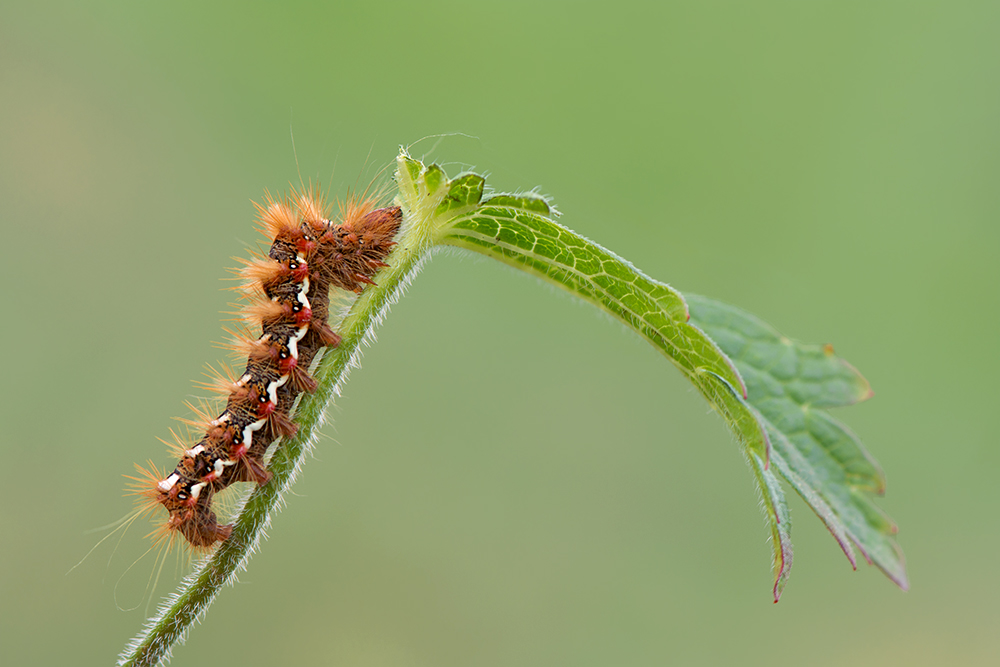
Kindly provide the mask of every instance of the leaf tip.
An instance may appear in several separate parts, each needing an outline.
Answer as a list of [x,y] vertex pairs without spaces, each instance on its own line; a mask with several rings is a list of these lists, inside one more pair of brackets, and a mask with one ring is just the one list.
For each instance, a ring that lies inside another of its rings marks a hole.
[[786,583],[788,579],[788,573],[787,568],[783,573],[779,574],[775,581],[772,593],[773,593],[773,603],[777,604],[781,598]]
[[899,565],[898,570],[891,572],[891,573],[883,569],[892,581],[904,592],[909,590],[910,586],[906,569],[905,557],[900,546],[894,542],[892,546],[895,551]]
[[846,368],[852,376],[853,374],[853,381],[856,387],[855,402],[862,402],[870,399],[874,397],[875,393],[869,381],[852,364],[841,358],[837,360]]

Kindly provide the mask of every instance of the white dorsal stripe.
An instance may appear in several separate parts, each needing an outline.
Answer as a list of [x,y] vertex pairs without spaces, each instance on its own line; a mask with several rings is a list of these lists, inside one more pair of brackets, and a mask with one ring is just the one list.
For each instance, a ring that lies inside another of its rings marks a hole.
[[176,473],[174,473],[164,480],[160,481],[157,486],[160,491],[165,492],[169,492],[179,479],[179,475]]
[[266,423],[268,419],[261,419],[247,425],[243,430],[243,438],[245,446],[249,449],[252,443],[253,433],[261,429]]
[[284,385],[289,380],[289,375],[287,374],[282,376],[277,380],[269,384],[267,389],[269,400],[277,406],[278,399],[276,393],[278,388]]
[[302,304],[304,308],[310,308],[310,303],[307,296],[307,293],[309,289],[310,283],[309,279],[305,278],[302,283],[302,286],[298,294],[298,301]]

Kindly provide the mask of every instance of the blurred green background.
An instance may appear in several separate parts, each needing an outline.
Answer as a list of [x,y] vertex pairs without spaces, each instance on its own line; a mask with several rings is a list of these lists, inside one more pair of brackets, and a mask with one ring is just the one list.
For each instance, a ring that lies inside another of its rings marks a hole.
[[[677,287],[741,305],[801,341],[830,343],[872,380],[875,400],[835,413],[858,431],[889,475],[884,507],[900,524],[913,590],[903,594],[872,567],[854,572],[818,520],[794,497],[796,564],[782,601],[772,605],[768,546],[750,475],[727,429],[663,357],[618,324],[533,279],[486,260],[447,254],[435,257],[391,314],[331,414],[332,422],[262,550],[175,654],[175,665],[993,665],[1000,654],[997,403],[1000,249],[1000,4],[993,2],[622,2],[608,3],[90,3],[0,4],[0,174],[5,380],[1,397],[3,480],[0,495],[0,663],[107,665],[141,625],[152,555],[127,568],[146,548],[144,526],[104,545],[67,577],[67,571],[106,533],[86,533],[131,509],[121,490],[134,461],[171,464],[161,444],[205,364],[219,359],[227,268],[257,240],[250,200],[299,180],[290,127],[302,173],[344,195],[392,160],[398,145],[418,142],[412,152],[447,165],[452,174],[472,165],[500,190],[537,188],[553,196],[566,224]],[[185,566],[169,562],[156,592],[162,596]]]

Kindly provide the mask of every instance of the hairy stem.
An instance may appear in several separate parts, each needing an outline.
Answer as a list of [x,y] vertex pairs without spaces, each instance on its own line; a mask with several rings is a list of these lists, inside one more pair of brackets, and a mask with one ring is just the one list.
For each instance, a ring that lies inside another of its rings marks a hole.
[[273,510],[283,502],[283,497],[295,480],[305,458],[310,451],[325,420],[326,410],[360,356],[362,345],[368,341],[384,315],[419,269],[429,246],[427,227],[419,209],[408,211],[404,206],[404,220],[397,246],[386,260],[389,266],[375,276],[376,285],[370,286],[357,298],[339,324],[332,323],[343,339],[337,348],[328,348],[313,373],[319,385],[314,393],[303,396],[293,415],[298,427],[297,435],[280,443],[268,466],[273,476],[269,483],[256,488],[248,497],[234,522],[232,534],[182,582],[179,588],[148,621],[143,631],[130,642],[119,658],[119,665],[136,667],[159,664],[169,658],[173,645],[182,640],[188,630],[204,613],[224,585],[233,583],[264,536]]

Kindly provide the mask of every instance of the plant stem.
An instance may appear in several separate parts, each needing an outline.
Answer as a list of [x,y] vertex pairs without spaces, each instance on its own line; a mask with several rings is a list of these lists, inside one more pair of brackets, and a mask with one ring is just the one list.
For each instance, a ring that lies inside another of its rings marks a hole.
[[142,632],[129,643],[119,658],[119,665],[133,667],[157,665],[169,658],[172,647],[205,612],[223,586],[234,582],[267,531],[272,511],[282,503],[284,495],[296,479],[304,459],[310,452],[325,418],[327,407],[339,391],[351,368],[357,366],[363,344],[370,340],[376,327],[422,265],[430,244],[426,222],[428,218],[402,201],[404,209],[403,227],[393,251],[386,260],[389,266],[375,276],[376,285],[369,286],[353,303],[339,325],[332,323],[343,339],[337,348],[328,348],[313,373],[319,385],[313,394],[304,395],[292,417],[298,426],[297,435],[280,443],[269,464],[272,479],[249,495],[234,521],[232,534],[211,555],[201,562],[147,622]]

